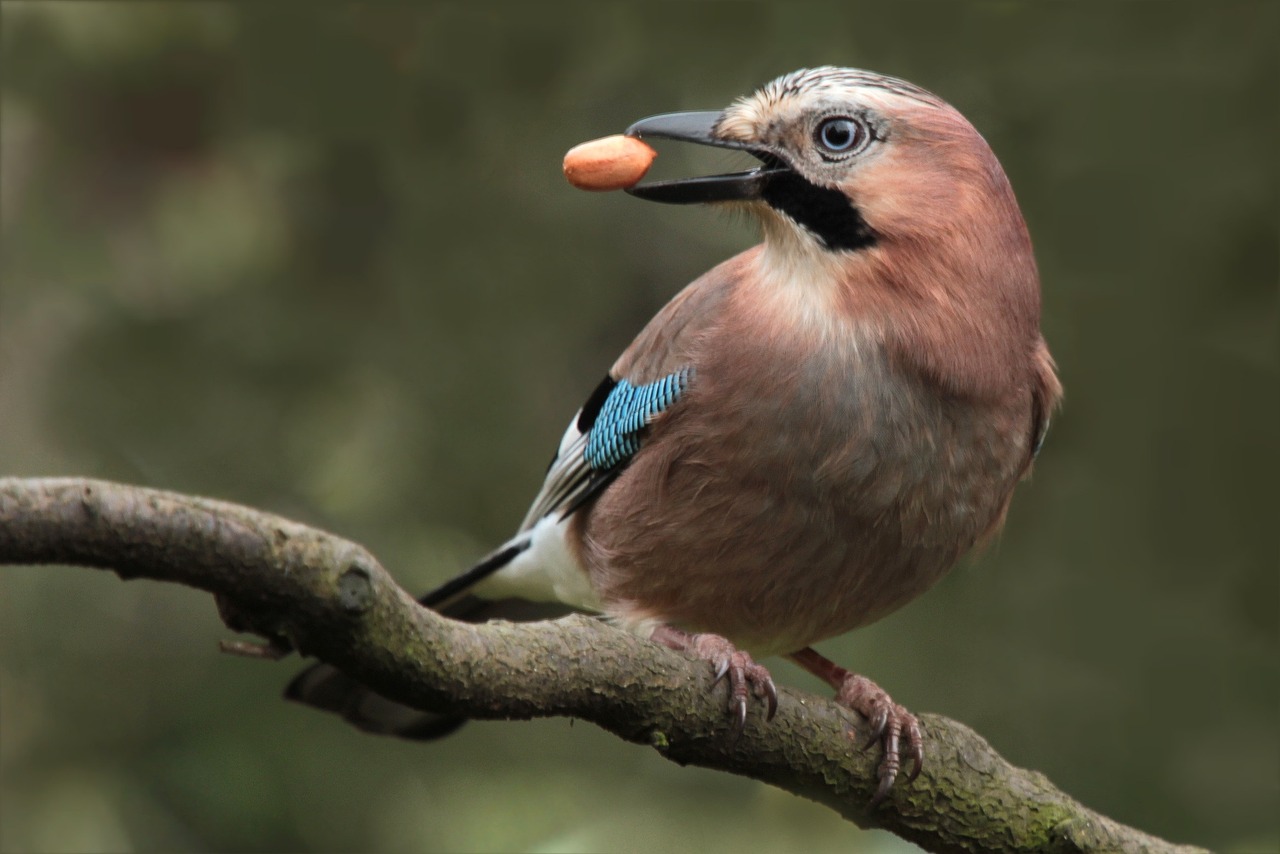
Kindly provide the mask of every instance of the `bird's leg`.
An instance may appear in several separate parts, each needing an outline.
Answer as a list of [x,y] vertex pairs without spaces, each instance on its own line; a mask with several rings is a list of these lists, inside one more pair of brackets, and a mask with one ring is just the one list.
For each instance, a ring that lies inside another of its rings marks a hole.
[[908,778],[909,783],[919,774],[923,763],[923,742],[917,719],[903,707],[893,702],[886,692],[869,679],[840,667],[808,647],[788,656],[802,667],[825,681],[836,690],[836,702],[861,714],[870,723],[871,733],[863,747],[880,740],[884,747],[884,754],[878,769],[879,785],[870,805],[875,806],[887,796],[902,765],[899,741],[905,741],[905,752],[913,761],[913,768]]
[[718,635],[705,633],[693,634],[661,624],[650,635],[651,640],[675,650],[687,653],[710,663],[715,670],[715,683],[727,676],[729,683],[729,706],[736,732],[740,732],[745,725],[748,706],[748,696],[752,694],[767,702],[766,720],[772,720],[777,708],[777,693],[772,679],[766,668],[754,662],[750,655],[738,649],[726,639]]

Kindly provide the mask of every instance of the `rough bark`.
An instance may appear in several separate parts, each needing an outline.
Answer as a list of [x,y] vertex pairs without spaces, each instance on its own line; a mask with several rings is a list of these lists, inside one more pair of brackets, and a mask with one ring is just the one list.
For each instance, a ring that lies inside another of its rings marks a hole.
[[870,811],[878,750],[860,751],[849,729],[865,730],[865,722],[826,699],[781,688],[776,719],[765,725],[757,708],[740,738],[732,738],[722,692],[706,666],[581,615],[544,623],[469,625],[445,619],[416,604],[364,548],[334,535],[243,506],[202,498],[86,479],[0,479],[0,564],[71,564],[113,570],[124,579],[145,578],[179,583],[214,593],[228,627],[264,636],[278,650],[295,649],[333,663],[390,698],[424,709],[460,712],[474,718],[507,719],[565,715],[590,721],[628,741],[649,745],[670,760],[744,775],[822,803],[860,826],[885,828],[932,851],[1189,851],[1099,815],[1057,790],[1043,774],[1011,766],[971,729],[938,715],[920,715],[928,757],[923,773],[910,785],[899,783],[881,806]]

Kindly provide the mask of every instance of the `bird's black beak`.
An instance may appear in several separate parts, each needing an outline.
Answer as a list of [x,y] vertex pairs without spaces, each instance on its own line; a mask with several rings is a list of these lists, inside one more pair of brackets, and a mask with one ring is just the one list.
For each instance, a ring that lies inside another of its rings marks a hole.
[[683,179],[651,182],[630,187],[625,192],[642,199],[677,204],[759,200],[772,177],[787,170],[779,159],[765,150],[736,141],[718,138],[713,132],[722,114],[714,111],[663,114],[638,121],[626,130],[625,135],[639,139],[663,138],[687,141],[699,144],[747,151],[761,160],[763,165],[748,171]]

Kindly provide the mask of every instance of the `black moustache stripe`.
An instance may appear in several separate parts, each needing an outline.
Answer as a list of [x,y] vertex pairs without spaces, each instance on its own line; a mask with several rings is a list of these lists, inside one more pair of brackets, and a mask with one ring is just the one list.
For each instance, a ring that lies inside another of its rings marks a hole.
[[775,175],[764,187],[762,197],[769,205],[812,233],[830,250],[860,250],[876,244],[876,235],[847,196],[841,191],[812,184],[794,172],[786,171]]

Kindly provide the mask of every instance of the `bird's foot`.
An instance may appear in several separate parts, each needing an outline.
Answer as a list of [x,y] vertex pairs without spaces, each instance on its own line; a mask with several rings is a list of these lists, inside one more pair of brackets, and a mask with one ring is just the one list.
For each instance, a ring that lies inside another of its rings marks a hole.
[[692,634],[667,626],[660,626],[651,634],[651,640],[709,662],[715,670],[715,684],[727,677],[729,686],[729,708],[735,732],[741,732],[745,726],[750,695],[767,702],[766,720],[771,720],[777,709],[777,691],[768,670],[754,661],[749,654],[736,648],[732,643],[719,635],[704,633]]
[[887,796],[902,766],[902,747],[913,762],[913,767],[907,778],[908,784],[917,777],[923,764],[923,742],[917,718],[902,706],[893,702],[887,693],[867,677],[848,672],[842,684],[837,690],[836,702],[856,711],[868,720],[871,732],[863,745],[864,749],[878,741],[883,744],[884,754],[878,769],[879,784],[870,804],[873,808]]
[[886,798],[902,768],[903,753],[912,760],[913,766],[907,778],[908,784],[917,777],[923,765],[923,739],[917,718],[902,706],[893,702],[887,693],[871,680],[834,664],[811,649],[806,649],[789,656],[798,664],[826,681],[836,689],[836,702],[859,713],[869,722],[870,733],[863,745],[864,749],[879,741],[883,746],[884,754],[878,767],[878,787],[869,804],[873,808]]

